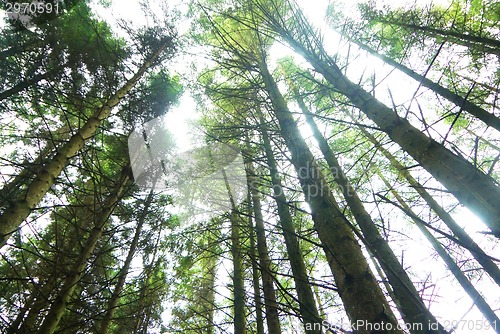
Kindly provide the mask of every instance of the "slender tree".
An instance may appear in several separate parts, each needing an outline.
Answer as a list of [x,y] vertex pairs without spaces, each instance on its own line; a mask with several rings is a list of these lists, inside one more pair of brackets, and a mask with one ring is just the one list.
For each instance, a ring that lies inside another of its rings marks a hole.
[[124,287],[129,269],[137,249],[143,226],[144,226],[146,216],[154,196],[154,186],[144,202],[144,206],[138,220],[133,239],[131,241],[127,256],[118,274],[118,278],[111,297],[108,302],[107,309],[102,322],[100,326],[99,333],[103,334],[107,334],[116,310],[120,295]]
[[288,203],[284,193],[284,188],[279,174],[277,164],[273,152],[264,120],[261,118],[261,122],[262,140],[266,155],[272,182],[272,187],[277,207],[280,225],[282,230],[293,275],[298,298],[300,314],[307,334],[320,334],[323,332],[317,326],[321,321],[306,268],[293,220],[288,207]]
[[268,249],[265,232],[265,227],[259,193],[257,187],[257,177],[252,162],[248,161],[246,165],[247,181],[251,195],[255,218],[256,225],[257,247],[259,255],[261,272],[263,284],[264,300],[264,304],[266,311],[266,320],[269,333],[277,334],[281,333],[281,328],[279,318],[273,281],[273,275],[271,267],[271,261],[269,257]]
[[496,332],[499,333],[500,331],[496,326],[499,322],[499,318],[488,304],[483,297],[470,281],[437,239],[430,232],[418,217],[411,209],[409,205],[405,202],[399,194],[389,183],[383,175],[380,172],[378,175],[393,195],[404,210],[405,213],[411,218],[445,263],[448,268],[481,312]]
[[247,209],[248,215],[250,236],[249,237],[251,260],[252,274],[252,279],[254,294],[255,309],[256,325],[256,334],[264,334],[264,326],[262,306],[263,305],[261,296],[260,279],[257,260],[258,254],[256,246],[255,237],[253,231],[255,230],[251,213],[252,211],[252,204],[249,191],[247,199],[248,206]]
[[116,184],[116,187],[102,205],[102,210],[97,216],[92,230],[86,241],[84,246],[71,272],[65,279],[64,284],[61,288],[56,298],[54,299],[46,316],[38,331],[41,334],[50,334],[55,331],[66,309],[67,304],[74,292],[78,282],[84,273],[88,260],[95,248],[99,239],[102,235],[105,226],[115,207],[126,193],[130,178],[131,171],[129,166],[123,168],[122,174]]
[[490,126],[499,131],[500,131],[500,118],[482,108],[481,107],[447,88],[421,75],[404,65],[387,56],[382,54],[365,44],[359,41],[342,34],[343,37],[354,43],[362,49],[366,51],[370,54],[380,59],[419,82],[423,86],[429,89],[453,103],[462,110],[466,111],[479,119],[489,126]]
[[453,218],[428,192],[425,187],[416,180],[411,174],[406,167],[401,164],[388,150],[384,148],[376,138],[364,128],[358,127],[361,132],[389,161],[392,166],[397,170],[398,174],[405,178],[410,185],[426,202],[429,206],[453,233],[456,238],[461,242],[461,245],[466,247],[472,254],[477,261],[482,265],[484,269],[493,279],[496,283],[500,285],[500,271],[497,265],[481,248],[464,230]]
[[[291,153],[291,159],[299,178],[306,200],[311,207],[312,215],[318,235],[325,247],[325,251],[329,256],[329,263],[346,310],[353,323],[366,322],[371,324],[392,323],[392,330],[386,330],[387,333],[398,333],[396,321],[383,294],[374,277],[350,227],[350,224],[339,208],[329,188],[310,151],[300,133],[291,113],[288,109],[286,103],[268,69],[265,60],[265,55],[261,54],[259,58],[259,69],[272,104],[274,113],[280,125],[280,131]],[[358,329],[360,333],[369,333],[367,327]],[[360,303],[363,295],[364,302]]]

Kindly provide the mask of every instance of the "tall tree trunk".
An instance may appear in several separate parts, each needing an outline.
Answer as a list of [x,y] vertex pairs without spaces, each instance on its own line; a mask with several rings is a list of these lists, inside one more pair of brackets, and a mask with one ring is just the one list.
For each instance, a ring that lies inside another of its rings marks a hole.
[[[363,203],[350,183],[341,166],[330,147],[327,141],[323,136],[298,91],[296,87],[290,82],[297,102],[306,118],[307,122],[311,129],[314,137],[318,143],[336,183],[338,184],[345,199],[355,219],[363,234],[366,246],[378,260],[387,276],[389,282],[393,289],[396,303],[400,308],[401,314],[406,323],[417,325],[410,328],[411,333],[447,333],[441,325],[433,331],[432,326],[438,323],[436,319],[427,308],[420,297],[411,280],[387,242],[379,232],[375,224],[366,210]],[[419,330],[419,328],[426,328],[427,330]]]
[[105,201],[102,205],[102,208],[94,223],[94,227],[91,231],[79,256],[74,265],[71,272],[65,278],[64,283],[57,296],[52,303],[50,308],[41,326],[37,333],[42,334],[52,334],[56,329],[61,319],[65,312],[67,304],[72,296],[75,289],[85,270],[88,261],[97,245],[98,241],[102,235],[105,226],[110,216],[126,191],[128,182],[131,174],[130,166],[126,166],[123,170],[115,189]]
[[307,334],[322,334],[321,330],[317,329],[317,323],[321,323],[321,319],[314,298],[301,249],[291,214],[290,213],[287,201],[279,174],[277,164],[272,149],[265,123],[260,114],[260,120],[263,143],[270,172],[274,196],[277,206],[279,221],[282,230],[289,259],[292,271],[299,304],[299,311]]
[[314,298],[301,249],[291,214],[289,210],[287,201],[279,174],[277,164],[272,149],[265,123],[259,111],[263,143],[272,180],[274,196],[277,206],[279,219],[279,223],[282,229],[286,247],[294,279],[295,286],[299,302],[299,308],[307,334],[320,334],[323,332],[314,325],[322,321],[319,313]]
[[14,177],[4,184],[0,190],[0,207],[7,206],[11,199],[21,196],[24,187],[29,183],[30,179],[33,179],[43,168],[44,163],[49,155],[51,155],[55,147],[56,141],[68,139],[70,130],[68,126],[64,125],[58,129],[50,132],[47,136],[47,140],[46,144],[39,153],[37,157],[30,163],[27,159],[20,164],[25,167]]
[[428,26],[423,26],[416,24],[402,22],[400,21],[375,18],[375,20],[381,23],[395,25],[412,30],[421,31],[431,37],[436,38],[441,37],[448,38],[451,42],[471,48],[481,48],[485,52],[500,55],[500,41],[491,38],[456,32],[456,31],[440,29]]
[[274,278],[271,269],[271,261],[269,257],[268,249],[265,232],[265,228],[262,211],[258,187],[258,182],[253,165],[251,160],[246,163],[247,181],[251,195],[256,226],[257,244],[257,249],[259,254],[261,274],[263,283],[264,300],[266,312],[266,319],[268,330],[270,334],[281,334],[281,327],[279,319],[278,310],[273,280]]
[[145,200],[143,209],[139,217],[135,231],[135,233],[129,248],[128,254],[118,275],[118,279],[111,297],[108,303],[106,312],[98,333],[103,334],[108,333],[110,325],[117,307],[118,301],[121,293],[125,284],[125,282],[130,266],[135,254],[146,218],[149,212],[149,208],[152,202],[154,195],[154,186]]
[[[202,314],[206,320],[207,326],[206,334],[214,334],[215,332],[214,312],[215,308],[215,288],[217,269],[217,259],[215,256],[211,256],[208,260],[208,264],[204,273],[204,279],[208,280],[204,285],[207,289],[203,298],[205,306],[202,312]],[[210,239],[208,244],[214,244],[214,240]]]
[[258,269],[257,264],[257,260],[258,252],[256,246],[255,237],[253,231],[255,231],[255,227],[253,226],[252,215],[252,204],[250,192],[248,192],[247,202],[248,206],[247,208],[249,224],[249,230],[250,234],[249,238],[250,248],[250,253],[252,272],[252,279],[254,294],[255,307],[256,323],[257,327],[256,330],[257,334],[264,334],[264,327],[262,306],[262,302],[260,288],[260,278]]
[[41,200],[52,186],[55,180],[66,166],[71,158],[83,147],[88,139],[94,136],[102,121],[110,115],[111,111],[126,95],[135,85],[144,74],[154,63],[157,58],[168,48],[171,43],[169,38],[165,43],[156,50],[144,63],[138,70],[134,76],[130,79],[100,108],[96,112],[78,132],[70,138],[70,140],[59,148],[58,152],[36,177],[29,186],[25,196],[13,200],[6,210],[0,215],[0,248],[4,246],[7,240],[12,233],[17,230],[22,221],[27,218],[31,211]]
[[138,299],[139,303],[138,312],[136,315],[136,320],[134,324],[134,329],[133,333],[146,333],[148,327],[151,311],[152,306],[148,299],[151,292],[152,278],[154,276],[153,269],[155,265],[159,260],[157,257],[162,235],[161,232],[161,228],[156,234],[157,237],[155,241],[155,245],[153,249],[153,253],[151,256],[151,262],[147,265],[143,260],[144,274],[143,285],[141,289],[139,298]]
[[455,237],[468,249],[477,261],[481,264],[483,268],[498,285],[500,285],[500,270],[496,264],[464,230],[442,206],[426,191],[424,186],[419,183],[410,173],[407,168],[400,163],[392,154],[379,143],[375,137],[362,127],[358,128],[368,140],[374,144],[377,148],[389,161],[393,167],[397,170],[399,174],[405,178],[408,182],[426,202],[429,206],[452,232],[453,232]]
[[230,218],[231,228],[231,253],[233,261],[233,301],[234,317],[233,321],[234,325],[234,334],[246,334],[245,298],[243,263],[240,241],[240,219],[234,199],[231,193],[226,174],[224,170],[221,171],[223,175],[232,209]]
[[[336,91],[349,98],[352,103],[358,108],[395,142],[407,152],[441,183],[461,202],[477,214],[490,229],[496,237],[500,238],[500,207],[497,200],[500,196],[500,189],[491,177],[481,172],[465,159],[455,154],[439,143],[428,137],[391,109],[376,99],[361,87],[348,79],[336,64],[333,58],[327,55],[323,49],[319,55],[311,44],[307,47],[297,41],[289,31],[274,23],[273,28],[299,53],[333,86]],[[304,38],[310,39],[315,37],[318,49],[322,47],[316,35],[314,29],[310,27],[300,13],[296,12],[297,23],[308,33]]]
[[388,181],[384,177],[381,173],[378,173],[379,177],[381,178],[385,185],[391,192],[404,210],[411,218],[445,263],[454,276],[492,327],[497,333],[500,333],[500,328],[497,327],[500,321],[492,309],[459,267],[440,243],[428,230],[417,217],[418,217],[411,209],[409,205],[405,202],[396,190],[392,188]]
[[[267,91],[280,126],[280,131],[291,154],[291,159],[299,178],[306,199],[311,209],[313,221],[319,237],[325,248],[325,252],[329,255],[329,262],[338,290],[350,319],[353,324],[375,324],[385,329],[384,333],[402,333],[397,327],[397,322],[387,302],[383,293],[375,279],[350,227],[349,223],[339,208],[327,184],[326,180],[317,165],[307,145],[301,136],[298,127],[265,63],[265,56],[261,55],[258,65]],[[357,331],[361,334],[372,332],[368,326],[359,326]],[[381,324],[392,324],[392,329],[385,325]]]
[[411,69],[399,63],[387,56],[380,54],[376,51],[368,46],[354,39],[344,35],[342,36],[353,42],[361,48],[369,53],[401,71],[417,81],[423,86],[428,88],[437,94],[445,98],[456,105],[460,108],[475,116],[486,124],[500,131],[500,118],[464,98],[439,84],[417,73]]

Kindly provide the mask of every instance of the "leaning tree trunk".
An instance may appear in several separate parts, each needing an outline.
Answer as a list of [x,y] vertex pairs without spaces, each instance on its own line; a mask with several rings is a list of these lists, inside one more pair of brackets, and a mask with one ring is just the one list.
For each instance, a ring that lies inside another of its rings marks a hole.
[[499,286],[500,284],[500,270],[496,264],[464,230],[442,206],[426,191],[424,186],[419,183],[410,173],[407,168],[400,163],[389,151],[382,146],[376,138],[365,129],[361,127],[358,128],[363,134],[389,161],[392,166],[397,170],[399,174],[405,178],[410,185],[426,202],[429,206],[452,232],[453,232],[455,237],[459,240],[461,245],[467,248],[482,267]]
[[251,160],[246,163],[246,169],[247,181],[252,201],[254,214],[256,225],[255,229],[257,237],[257,249],[259,254],[261,274],[263,283],[264,300],[264,304],[266,312],[266,319],[268,330],[270,334],[280,334],[281,330],[274,286],[274,278],[271,269],[271,261],[269,257],[268,249],[265,232],[265,228],[259,192],[257,188],[257,179],[252,161]]
[[32,51],[36,48],[40,48],[43,44],[43,40],[37,39],[30,42],[32,44],[24,45],[20,45],[12,46],[11,48],[0,51],[0,62],[4,61],[9,57],[26,52],[27,51]]
[[234,198],[231,193],[226,174],[224,170],[222,171],[232,209],[230,218],[231,228],[231,253],[233,261],[233,288],[234,334],[246,334],[245,300],[244,275],[243,268],[243,263],[240,239],[240,219]]
[[60,147],[57,154],[46,164],[42,170],[31,183],[27,191],[25,196],[12,200],[12,202],[0,216],[0,248],[4,246],[7,240],[12,233],[18,229],[23,220],[27,218],[30,213],[42,199],[53,184],[55,180],[66,166],[74,155],[83,147],[88,139],[94,136],[98,128],[101,124],[110,114],[112,109],[119,104],[126,95],[135,85],[148,69],[153,65],[156,60],[168,47],[171,43],[171,39],[166,39],[168,40],[150,56],[138,70],[134,76],[94,113],[76,134],[71,137],[70,140]]
[[36,84],[41,81],[51,77],[58,73],[62,67],[58,67],[50,71],[40,74],[36,74],[32,77],[24,80],[18,83],[14,86],[1,92],[0,93],[0,101],[4,100],[23,91],[31,86]]
[[115,189],[103,203],[101,211],[97,217],[94,226],[89,235],[72,269],[65,278],[64,283],[57,296],[52,303],[47,315],[44,320],[37,333],[40,334],[52,334],[56,329],[60,320],[65,313],[67,304],[72,296],[75,289],[85,270],[87,263],[98,243],[98,241],[103,234],[104,228],[116,206],[123,196],[127,189],[127,183],[129,182],[131,173],[130,166],[124,168],[120,179],[117,183]]
[[130,245],[127,256],[118,275],[118,279],[113,292],[107,306],[107,309],[100,327],[98,333],[103,334],[108,333],[110,325],[117,307],[118,301],[121,293],[125,284],[125,282],[130,266],[135,255],[144,224],[149,211],[149,208],[152,202],[154,194],[154,186],[146,198],[146,199],[141,213],[138,220],[134,236]]
[[37,157],[31,162],[27,160],[23,161],[20,165],[25,167],[17,175],[4,184],[0,190],[0,207],[6,207],[12,198],[16,198],[22,195],[23,189],[29,184],[30,180],[35,178],[35,176],[43,170],[43,165],[49,155],[51,155],[55,147],[55,142],[61,140],[68,140],[70,129],[66,124],[58,129],[50,132],[46,139],[47,141],[45,145],[39,153]]
[[495,39],[481,36],[460,33],[455,31],[440,29],[428,26],[423,26],[416,24],[406,23],[394,20],[388,20],[375,18],[375,20],[381,23],[395,25],[411,30],[420,31],[429,36],[435,38],[441,37],[446,38],[453,43],[473,49],[480,49],[485,52],[488,53],[500,55],[500,41]]
[[428,230],[422,223],[422,222],[415,213],[411,210],[410,206],[406,203],[395,189],[393,189],[389,183],[380,172],[378,175],[397,200],[407,215],[411,218],[445,263],[454,276],[472,300],[477,307],[487,320],[493,329],[498,333],[500,333],[500,328],[497,327],[500,322],[498,317],[479,292],[465,275],[459,266],[455,262],[441,244]]
[[322,74],[325,78],[335,89],[345,96],[369,118],[378,125],[381,130],[388,134],[391,139],[396,142],[452,193],[457,199],[476,213],[490,229],[496,237],[500,238],[500,207],[497,202],[500,197],[500,190],[491,177],[481,172],[465,159],[453,153],[441,144],[428,137],[396,113],[346,77],[334,62],[332,58],[324,55],[328,61],[309,51],[294,40],[288,39],[289,43],[309,61],[316,71]]
[[500,197],[500,189],[495,183],[494,179],[480,171],[465,159],[453,153],[443,145],[428,137],[391,109],[375,98],[361,87],[348,79],[337,65],[334,59],[327,54],[323,47],[321,40],[299,9],[292,6],[287,7],[293,12],[293,28],[283,26],[284,21],[279,12],[270,10],[262,4],[259,8],[263,18],[270,28],[286,41],[294,50],[300,54],[340,93],[345,96],[395,142],[399,144],[401,148],[407,152],[423,167],[440,182],[462,203],[467,206],[479,216],[490,229],[496,237],[500,238],[500,207],[497,202]]
[[250,193],[248,193],[247,200],[247,209],[249,224],[248,224],[250,233],[249,234],[250,253],[252,272],[252,281],[254,293],[255,310],[256,324],[256,334],[264,334],[264,327],[262,307],[262,303],[260,285],[260,280],[259,273],[257,265],[257,259],[258,253],[256,247],[255,237],[253,231],[255,231],[252,219],[252,206]]
[[30,334],[36,331],[38,319],[42,313],[42,311],[50,306],[50,296],[57,287],[57,278],[52,275],[45,281],[41,283],[44,283],[35,289],[38,291],[32,291],[32,295],[36,297],[33,302],[30,306],[25,318],[23,319],[21,324],[16,327],[12,326],[13,333],[20,334]]
[[404,73],[419,82],[423,86],[428,88],[437,94],[452,102],[462,110],[466,111],[479,119],[489,126],[491,126],[500,132],[500,118],[480,107],[479,106],[435,82],[417,73],[411,69],[401,64],[389,57],[381,54],[368,46],[356,40],[344,35],[344,37],[353,42],[361,48],[376,57],[380,59]]
[[[37,286],[31,293],[20,310],[14,321],[11,322],[9,326],[5,332],[7,334],[19,334],[27,331],[20,325],[23,324],[26,314],[32,309],[34,304],[38,301],[41,296],[41,292],[39,291]],[[42,286],[45,284],[39,284]]]
[[286,247],[292,271],[299,304],[300,315],[303,320],[304,327],[307,334],[322,334],[322,331],[315,324],[321,323],[322,320],[319,314],[307,272],[303,256],[291,214],[290,213],[287,200],[285,196],[276,161],[272,149],[264,121],[261,116],[260,119],[263,143],[270,172],[275,201],[276,201],[279,219],[278,221],[282,229]]
[[367,248],[371,251],[382,267],[394,292],[395,300],[406,323],[417,325],[410,327],[410,332],[415,333],[423,333],[419,328],[426,328],[425,333],[447,333],[441,325],[435,329],[431,329],[439,323],[425,305],[407,273],[390,247],[388,243],[379,232],[375,224],[366,210],[364,205],[344,173],[341,166],[330,147],[327,141],[321,133],[312,115],[305,104],[296,87],[291,83],[292,88],[297,102],[302,111],[323,154],[335,181],[338,185],[355,219],[363,234]]
[[[362,324],[366,325],[357,327],[359,334],[372,333],[366,324],[376,324],[385,329],[384,333],[402,333],[398,328],[396,320],[383,293],[371,271],[359,245],[356,240],[349,223],[339,208],[332,194],[324,177],[316,163],[307,145],[301,136],[298,127],[265,63],[265,55],[261,55],[258,65],[267,91],[280,126],[280,131],[291,154],[291,160],[297,172],[306,200],[311,208],[312,216],[316,230],[329,258],[329,262],[338,290],[350,319],[353,324]],[[390,322],[391,326],[383,325]]]

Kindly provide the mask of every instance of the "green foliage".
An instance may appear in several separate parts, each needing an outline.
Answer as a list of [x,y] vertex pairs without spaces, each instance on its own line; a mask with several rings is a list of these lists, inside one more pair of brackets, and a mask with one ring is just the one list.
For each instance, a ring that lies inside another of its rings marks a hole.
[[130,96],[121,108],[120,116],[125,123],[126,127],[130,129],[136,126],[141,125],[165,114],[170,108],[176,104],[183,92],[183,87],[180,82],[180,77],[176,75],[172,76],[164,69],[160,69],[159,71],[151,74],[145,80],[135,87]]

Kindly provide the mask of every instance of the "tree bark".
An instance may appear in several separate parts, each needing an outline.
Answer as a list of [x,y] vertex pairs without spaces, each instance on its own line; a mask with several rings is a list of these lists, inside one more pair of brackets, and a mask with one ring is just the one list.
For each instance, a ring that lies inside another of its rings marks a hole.
[[386,24],[390,24],[402,27],[408,29],[421,31],[434,38],[441,37],[447,38],[454,37],[450,40],[454,43],[468,47],[468,48],[481,47],[484,52],[500,55],[500,41],[490,38],[468,34],[465,34],[449,30],[445,30],[432,27],[415,24],[400,22],[392,20],[379,19],[375,18],[376,21]]
[[[385,329],[384,333],[402,333],[398,328],[396,320],[383,293],[375,279],[350,227],[350,224],[338,207],[325,179],[317,165],[298,128],[276,84],[272,78],[265,62],[265,56],[261,55],[258,64],[264,83],[280,126],[280,131],[291,154],[291,159],[299,178],[306,200],[311,208],[313,221],[319,237],[325,248],[325,252],[329,255],[329,264],[332,270],[338,290],[350,319],[354,325],[364,323],[356,329],[360,334],[371,333],[369,326],[375,325]],[[382,324],[391,323],[392,329]]]
[[39,153],[37,157],[31,162],[27,160],[23,161],[20,165],[25,167],[8,182],[4,184],[0,190],[0,207],[6,207],[12,198],[16,198],[21,196],[23,190],[30,180],[35,178],[35,177],[43,168],[44,163],[46,162],[47,158],[54,150],[56,141],[68,140],[70,128],[65,125],[54,131],[50,131],[45,139],[47,140],[46,144]]
[[465,159],[453,153],[441,144],[428,137],[391,109],[376,99],[362,88],[348,79],[342,72],[331,57],[323,53],[320,56],[295,40],[292,36],[284,34],[284,38],[295,50],[304,56],[317,72],[321,73],[328,82],[339,92],[345,96],[384,132],[405,151],[409,153],[423,167],[449,190],[460,202],[467,206],[479,216],[497,238],[500,238],[500,207],[497,202],[500,197],[500,190],[491,177],[481,172]]
[[336,183],[338,184],[345,199],[355,219],[363,234],[366,246],[377,259],[386,274],[390,284],[393,288],[396,304],[400,307],[400,311],[406,324],[407,323],[416,325],[409,328],[411,333],[447,333],[441,325],[433,331],[432,327],[439,323],[428,309],[420,297],[410,278],[404,269],[387,242],[379,232],[375,224],[366,210],[364,205],[344,173],[341,166],[327,141],[323,136],[298,91],[290,81],[297,102],[306,118],[306,120],[312,131],[314,137],[318,143]]
[[259,115],[263,142],[272,182],[274,196],[277,207],[280,225],[282,230],[289,259],[292,271],[299,304],[299,310],[305,330],[307,334],[322,334],[321,330],[317,329],[317,323],[321,323],[322,320],[319,314],[307,272],[303,256],[291,214],[289,210],[287,201],[279,174],[277,164],[274,156],[266,127],[261,115]]
[[224,170],[222,171],[232,209],[230,218],[231,228],[231,253],[233,260],[233,276],[232,280],[233,284],[233,300],[234,320],[233,318],[234,326],[234,334],[246,334],[245,296],[243,265],[242,255],[240,241],[240,231],[238,211],[233,197],[231,193],[226,174]]
[[143,209],[136,226],[135,233],[129,248],[128,254],[118,275],[118,279],[110,299],[108,302],[107,309],[98,332],[100,334],[104,334],[108,333],[110,325],[117,307],[118,301],[121,293],[125,284],[125,281],[132,261],[136,252],[144,223],[149,212],[149,208],[152,202],[154,194],[154,186],[145,201]]
[[25,196],[14,200],[0,216],[0,248],[4,246],[7,240],[12,233],[17,230],[22,221],[27,218],[30,213],[41,200],[52,186],[55,180],[66,166],[71,158],[83,147],[88,139],[94,136],[102,121],[110,115],[111,111],[126,95],[169,45],[171,41],[168,40],[149,57],[139,69],[133,77],[126,82],[124,86],[117,91],[102,107],[98,109],[82,128],[66,143],[59,148],[58,152],[36,177],[30,185]]
[[139,305],[137,308],[136,320],[135,320],[133,333],[146,333],[148,326],[151,312],[152,304],[148,299],[151,293],[151,286],[155,283],[152,280],[155,263],[158,263],[160,256],[156,256],[158,255],[159,246],[161,238],[161,228],[156,234],[155,246],[153,252],[151,256],[151,262],[147,265],[143,260],[144,274],[143,285],[141,289],[139,299],[138,297]]
[[270,334],[281,334],[281,328],[279,320],[278,310],[273,280],[274,278],[271,269],[271,261],[269,257],[268,249],[265,232],[265,228],[260,199],[257,179],[252,161],[250,159],[246,164],[247,181],[252,200],[254,214],[256,225],[255,229],[257,237],[257,249],[259,254],[261,275],[262,276],[264,297],[264,303],[266,311],[266,319],[268,330]]
[[428,88],[437,94],[443,97],[453,103],[460,108],[481,120],[487,125],[492,127],[498,131],[500,131],[500,118],[464,98],[439,84],[419,74],[407,67],[399,63],[387,56],[380,54],[376,51],[368,46],[347,36],[343,35],[343,36],[357,45],[362,49],[392,66],[419,82],[423,86]]
[[249,230],[250,234],[249,238],[250,248],[251,265],[252,269],[252,281],[253,285],[255,306],[256,322],[256,330],[257,334],[264,334],[264,327],[262,305],[259,271],[258,272],[257,262],[258,252],[256,247],[255,236],[253,232],[255,228],[252,221],[252,202],[250,192],[248,192],[247,201],[248,206],[247,208],[249,224]]

